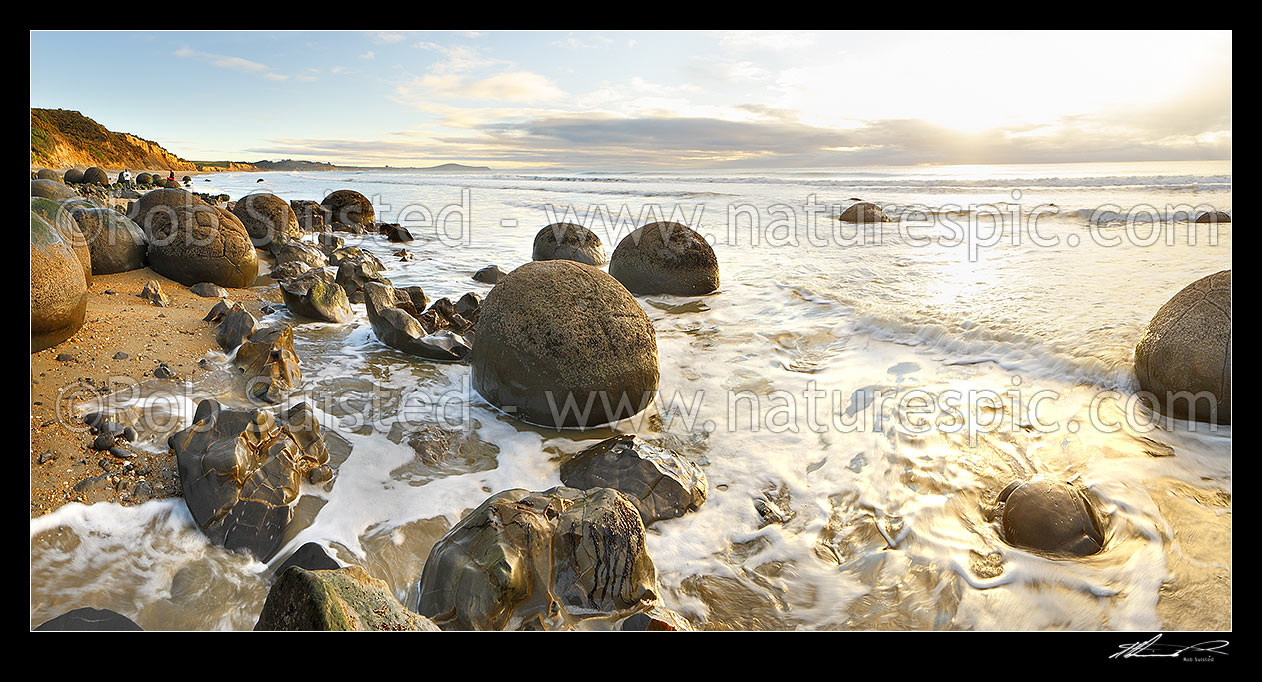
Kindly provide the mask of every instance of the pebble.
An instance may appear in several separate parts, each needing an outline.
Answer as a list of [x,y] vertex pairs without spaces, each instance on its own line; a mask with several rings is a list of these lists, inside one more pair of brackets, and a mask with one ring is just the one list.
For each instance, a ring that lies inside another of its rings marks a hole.
[[109,449],[109,453],[116,458],[125,460],[134,457],[133,453],[128,452],[120,447],[115,446]]
[[57,455],[51,451],[45,451],[39,455],[38,463],[42,465],[49,461],[55,460],[57,457]]
[[71,362],[76,360],[75,355],[67,353],[63,353],[56,356],[56,360],[62,362]]
[[118,293],[116,290],[111,289],[107,289],[102,293],[109,295],[114,295]]
[[93,449],[100,451],[109,450],[115,446],[115,436],[108,433],[100,433],[95,439],[92,445]]
[[153,370],[153,376],[154,376],[160,379],[176,379],[177,377],[174,371],[169,368],[165,363],[161,363],[158,367]]
[[113,359],[120,360],[125,360],[131,357],[128,353],[121,351],[114,354]]
[[136,430],[132,427],[128,426],[123,429],[123,437],[129,442],[134,442],[136,438]]

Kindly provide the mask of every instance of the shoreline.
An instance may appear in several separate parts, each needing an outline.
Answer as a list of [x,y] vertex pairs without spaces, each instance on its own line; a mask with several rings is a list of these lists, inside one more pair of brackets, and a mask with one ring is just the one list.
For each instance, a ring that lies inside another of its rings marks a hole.
[[[163,362],[184,381],[194,381],[215,367],[203,368],[198,363],[210,350],[219,350],[214,340],[213,325],[201,320],[218,299],[199,297],[184,286],[147,268],[95,277],[88,289],[88,304],[84,325],[72,336],[54,347],[30,354],[30,518],[40,517],[70,502],[137,504],[147,500],[180,495],[174,457],[168,452],[159,455],[138,447],[123,446],[135,457],[122,461],[91,448],[92,438],[78,413],[64,414],[91,393],[104,395],[137,382],[154,381],[153,371]],[[261,306],[271,302],[268,288],[229,289],[229,297],[259,317]],[[149,280],[158,280],[171,303],[166,307],[157,307],[138,295]]]

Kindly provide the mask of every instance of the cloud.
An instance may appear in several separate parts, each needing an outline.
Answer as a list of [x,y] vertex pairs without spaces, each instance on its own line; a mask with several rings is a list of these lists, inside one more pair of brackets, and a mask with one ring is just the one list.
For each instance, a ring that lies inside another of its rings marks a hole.
[[567,38],[551,42],[551,45],[569,49],[591,49],[605,47],[613,43],[613,40],[605,36],[598,34],[591,35],[585,39],[581,39],[571,33]]
[[[271,68],[264,64],[240,57],[210,53],[196,50],[184,45],[173,53],[177,57],[193,59],[221,68],[248,73],[260,74],[266,79],[276,81],[283,81],[289,79],[289,76],[275,72]],[[297,76],[296,79],[305,82],[311,82],[317,79],[313,75]]]
[[481,79],[472,79],[454,74],[431,74],[414,78],[409,82],[397,88],[395,100],[404,103],[426,102],[436,98],[479,100],[519,103],[541,102],[565,98],[565,93],[547,78],[533,72],[505,72]]
[[371,59],[375,58],[375,53],[371,50],[359,55],[360,59]]

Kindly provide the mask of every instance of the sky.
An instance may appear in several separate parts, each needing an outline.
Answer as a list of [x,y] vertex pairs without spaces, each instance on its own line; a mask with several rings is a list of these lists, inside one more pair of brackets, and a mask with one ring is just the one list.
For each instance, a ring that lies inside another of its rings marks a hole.
[[[1190,160],[1231,158],[1231,32],[1202,32],[604,31],[469,31],[251,32],[31,32],[31,107],[76,109],[108,128],[153,140],[185,159],[248,161],[293,158],[352,165],[426,166],[444,163],[547,169],[789,168],[882,165]],[[84,77],[84,63],[133,64],[128,77]]]

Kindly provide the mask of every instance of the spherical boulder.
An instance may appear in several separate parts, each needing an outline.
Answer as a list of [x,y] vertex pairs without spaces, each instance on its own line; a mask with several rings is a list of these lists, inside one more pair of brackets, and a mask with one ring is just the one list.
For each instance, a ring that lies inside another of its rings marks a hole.
[[57,230],[43,217],[31,211],[30,283],[31,345],[32,353],[55,346],[75,333],[83,325],[87,304],[87,284],[81,265],[74,252]]
[[1012,545],[1038,550],[1082,556],[1094,554],[1101,550],[1105,541],[1102,522],[1092,500],[1084,489],[1076,485],[1042,477],[1036,477],[1027,481],[1012,483],[1000,493],[996,512],[1001,521],[1004,540]]
[[248,194],[238,200],[232,210],[245,227],[256,247],[266,247],[276,240],[284,240],[288,238],[300,238],[302,234],[296,215],[288,203],[273,194],[265,193]]
[[86,184],[107,185],[111,184],[108,173],[103,169],[97,166],[93,166],[84,171],[82,182]]
[[1231,424],[1231,270],[1225,270],[1205,277],[1187,286],[1160,308],[1145,329],[1135,351],[1135,373],[1142,390],[1151,393],[1162,412],[1177,418],[1224,424]]
[[608,261],[601,241],[597,235],[581,225],[570,223],[555,223],[540,230],[534,239],[532,257],[534,261],[551,260],[571,260],[593,266],[602,266]]
[[54,200],[69,199],[75,198],[79,196],[74,190],[58,181],[47,179],[32,180],[30,188],[32,197],[40,197]]
[[473,386],[488,402],[531,423],[555,428],[596,426],[629,417],[645,409],[658,389],[659,371],[656,338],[652,324],[629,292],[601,270],[571,261],[535,261],[517,268],[494,287],[482,305],[471,356]]
[[156,211],[147,230],[149,241],[147,256],[152,269],[188,287],[204,281],[228,288],[241,288],[250,286],[258,275],[258,261],[256,252],[244,227],[233,215],[225,210],[203,205],[180,206],[169,212]]
[[36,176],[37,179],[54,181],[60,183],[62,180],[62,175],[55,170],[47,169],[38,169]]
[[870,202],[859,202],[850,206],[839,216],[838,220],[842,222],[865,224],[883,222],[888,222],[888,218],[880,207]]
[[145,267],[147,247],[145,235],[138,225],[113,209],[79,206],[71,209],[70,214],[76,222],[90,250],[92,271],[94,275],[110,274],[134,270]]
[[188,206],[209,206],[205,202],[186,190],[178,188],[158,188],[145,193],[132,204],[128,217],[145,231],[147,235],[151,233],[151,223],[155,222],[161,215],[168,219],[173,216],[177,208]]
[[76,184],[84,182],[84,170],[76,168],[72,168],[65,171],[63,180],[67,184]]
[[644,226],[631,233],[621,241],[610,259],[609,273],[634,294],[702,295],[715,291],[719,286],[719,267],[714,251],[701,235],[679,223],[667,222],[655,222]]
[[135,181],[136,183],[142,185],[148,185],[154,183],[154,176],[148,173],[140,173],[136,176]]
[[129,618],[112,610],[87,607],[82,607],[63,614],[42,624],[33,630],[38,631],[142,631],[141,627]]
[[332,192],[320,202],[331,212],[331,222],[360,225],[371,225],[375,219],[375,213],[371,202],[362,194],[353,190],[344,189]]
[[90,248],[76,221],[71,214],[71,209],[80,206],[91,206],[86,202],[75,200],[57,201],[41,198],[31,198],[31,210],[40,215],[54,227],[74,252],[82,267],[87,284],[91,284],[93,271]]

